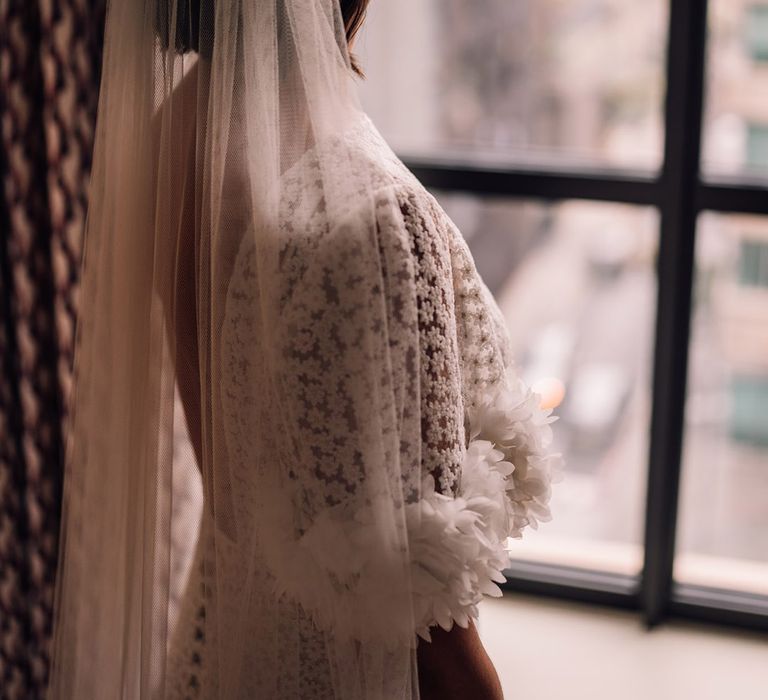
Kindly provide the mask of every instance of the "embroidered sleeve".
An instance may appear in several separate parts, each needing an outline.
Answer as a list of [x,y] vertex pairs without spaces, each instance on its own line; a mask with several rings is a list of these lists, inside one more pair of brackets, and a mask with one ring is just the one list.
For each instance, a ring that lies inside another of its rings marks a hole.
[[446,495],[456,495],[465,443],[460,361],[457,339],[454,292],[452,283],[451,260],[445,232],[419,199],[418,194],[407,190],[400,198],[400,207],[414,264],[415,289],[418,309],[420,412],[421,432],[421,472],[431,476],[438,491]]
[[[289,470],[277,474],[268,460],[244,460],[243,473],[258,483],[253,514],[266,567],[274,579],[276,594],[297,601],[319,627],[345,639],[395,641],[429,639],[429,627],[467,626],[484,594],[497,596],[507,562],[506,539],[548,517],[550,471],[556,459],[547,453],[551,418],[511,369],[466,400],[461,369],[467,349],[460,349],[450,226],[422,189],[405,187],[374,198],[375,220],[353,214],[332,230],[304,225],[291,231],[280,257],[284,282],[277,336],[282,417],[291,430],[273,437]],[[261,341],[241,323],[236,345],[232,345],[231,393],[239,387],[260,387],[259,364],[245,364],[243,371],[257,373],[235,382],[246,355]],[[245,428],[231,438],[231,455],[254,439],[248,412],[250,397],[232,393],[232,422]],[[230,289],[235,320],[235,301],[250,299],[246,290]],[[270,403],[252,402],[265,407],[264,426],[274,419]],[[243,256],[247,280],[252,251]],[[247,315],[258,313],[258,306],[246,303]]]
[[[523,529],[549,519],[550,483],[558,478],[559,455],[549,454],[551,412],[540,409],[538,396],[524,384],[511,364],[496,381],[485,386],[464,405],[460,391],[462,366],[457,357],[456,328],[457,302],[454,297],[453,274],[445,247],[448,223],[428,199],[414,200],[413,196],[402,199],[401,207],[415,261],[419,319],[423,478],[420,500],[407,506],[416,634],[429,641],[431,625],[449,630],[455,622],[464,628],[478,613],[477,605],[484,595],[501,596],[498,584],[504,581],[503,571],[508,565],[507,538],[521,538]],[[504,357],[504,348],[475,347],[468,350],[479,356]],[[475,329],[474,337],[493,341],[492,329]],[[466,432],[458,430],[455,408],[460,407]],[[475,319],[487,319],[489,314],[477,314]],[[471,271],[478,275],[470,259]]]

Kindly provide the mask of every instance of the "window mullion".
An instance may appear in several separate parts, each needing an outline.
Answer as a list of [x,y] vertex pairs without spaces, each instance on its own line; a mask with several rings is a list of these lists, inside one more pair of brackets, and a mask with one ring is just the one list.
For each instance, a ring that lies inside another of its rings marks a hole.
[[661,227],[658,262],[658,296],[653,385],[653,396],[645,529],[645,555],[641,592],[641,602],[646,623],[653,626],[670,613],[685,403],[696,220],[698,215],[696,196],[699,182],[706,31],[707,0],[671,0],[667,56],[667,94],[665,106],[665,150],[662,174]]

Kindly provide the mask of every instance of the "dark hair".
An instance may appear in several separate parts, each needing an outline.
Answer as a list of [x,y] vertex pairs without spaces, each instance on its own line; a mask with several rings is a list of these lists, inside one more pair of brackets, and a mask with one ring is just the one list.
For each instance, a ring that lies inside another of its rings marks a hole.
[[[212,38],[209,31],[201,35],[201,15],[203,19],[202,26],[212,26],[214,0],[187,0],[178,2],[176,13],[176,28],[174,45],[177,52],[182,53],[193,51],[210,56]],[[346,36],[347,44],[351,43],[363,24],[370,0],[339,0]],[[163,46],[169,47],[169,3],[174,0],[158,0],[156,7],[155,25]],[[363,73],[355,56],[350,54],[351,65],[356,74],[363,77]]]
[[[370,0],[340,0],[340,4],[345,28],[347,43],[350,44],[359,31],[364,21]],[[358,76],[365,77],[357,60],[356,56],[350,53],[350,60],[353,69]]]

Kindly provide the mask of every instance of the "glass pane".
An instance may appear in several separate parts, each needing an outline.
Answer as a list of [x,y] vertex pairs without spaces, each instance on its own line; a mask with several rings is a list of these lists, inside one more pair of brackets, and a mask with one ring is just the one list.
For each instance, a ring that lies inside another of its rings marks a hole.
[[748,21],[747,32],[747,41],[749,52],[752,58],[757,61],[764,61],[768,62],[768,4],[760,3],[752,4],[747,8],[747,17]]
[[678,581],[768,594],[768,377],[768,218],[708,213],[701,217],[696,249],[695,306],[693,311],[681,498],[681,513],[675,574]]
[[373,3],[363,32],[355,47],[368,78],[360,87],[366,109],[396,150],[408,154],[499,161],[554,161],[557,165],[585,163],[655,170],[661,161],[663,80],[667,0],[418,0],[387,0]]
[[443,193],[436,194],[467,239],[480,272],[499,303],[511,330],[514,356],[525,377],[561,417],[555,425],[558,448],[567,456],[566,477],[554,490],[552,506],[555,519],[511,542],[514,557],[635,574],[641,569],[651,361],[656,293],[655,265],[657,215],[652,209],[571,201],[553,205]]
[[711,0],[709,12],[709,33],[708,62],[703,159],[703,168],[708,174],[735,176],[750,179],[768,177],[768,46],[768,0]]

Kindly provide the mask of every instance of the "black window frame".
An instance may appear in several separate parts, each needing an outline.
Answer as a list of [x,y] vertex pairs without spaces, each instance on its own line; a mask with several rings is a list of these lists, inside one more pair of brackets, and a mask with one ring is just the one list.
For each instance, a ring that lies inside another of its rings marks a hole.
[[555,202],[567,199],[652,206],[660,213],[660,233],[657,266],[658,291],[655,330],[650,439],[645,518],[643,567],[638,577],[558,565],[517,560],[507,574],[505,589],[636,610],[649,629],[674,616],[719,624],[768,631],[768,597],[716,588],[675,582],[673,576],[682,451],[694,264],[694,249],[698,217],[704,211],[745,214],[768,215],[768,188],[758,181],[706,177],[700,168],[707,43],[707,0],[670,0],[666,52],[666,95],[664,107],[664,152],[662,166],[657,174],[600,169],[574,169],[530,166],[490,167],[473,163],[403,156],[403,160],[427,187],[446,191],[468,192],[480,197],[497,196]]

